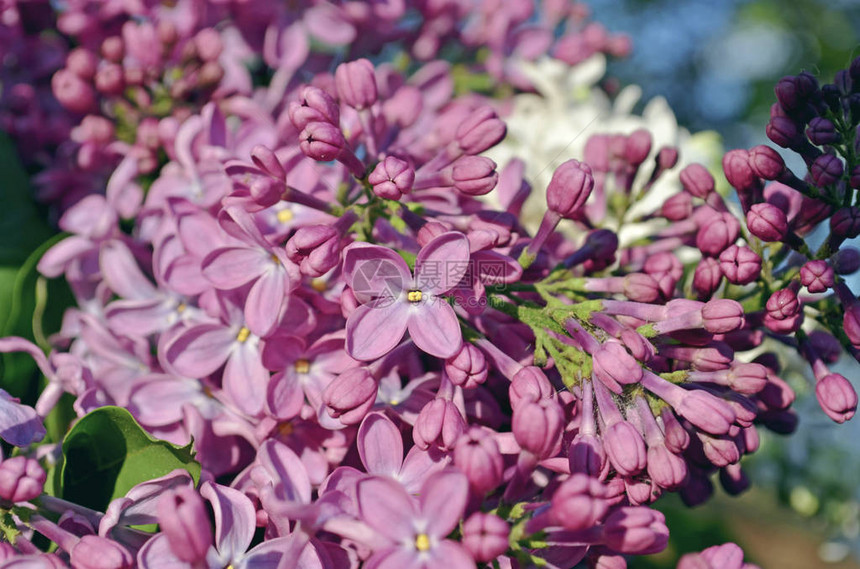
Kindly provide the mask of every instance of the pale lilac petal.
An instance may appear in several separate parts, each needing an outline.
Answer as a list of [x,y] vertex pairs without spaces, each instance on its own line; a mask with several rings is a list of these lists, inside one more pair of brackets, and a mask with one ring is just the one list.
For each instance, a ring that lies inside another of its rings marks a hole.
[[415,503],[400,484],[389,478],[374,477],[358,481],[356,492],[359,509],[361,516],[368,525],[384,536],[397,543],[414,538],[414,521],[416,517]]
[[397,547],[375,553],[365,564],[365,569],[424,569],[426,566],[422,562],[417,550],[411,548]]
[[472,557],[459,544],[449,540],[443,540],[434,546],[431,551],[432,561],[427,565],[431,567],[443,567],[446,569],[475,569],[476,565]]
[[252,502],[242,493],[236,490],[209,482],[205,482],[201,487],[200,494],[211,503],[214,511],[216,547],[221,557],[228,560],[235,560],[244,554],[252,540],[256,525],[256,514]]
[[345,45],[353,42],[356,36],[356,29],[346,20],[346,15],[334,6],[327,4],[319,4],[305,11],[303,19],[304,24],[311,36],[324,43],[332,45]]
[[247,341],[234,350],[227,362],[224,372],[222,385],[224,390],[239,409],[250,415],[257,415],[262,409],[266,399],[266,391],[270,376],[268,371],[263,367],[257,347]]
[[414,445],[407,454],[397,478],[410,494],[418,494],[422,485],[432,475],[444,469],[450,462],[450,457],[432,446],[427,452]]
[[191,564],[179,560],[173,553],[165,534],[160,534],[147,541],[138,553],[137,558],[138,566],[142,569],[191,569]]
[[80,236],[72,235],[55,244],[42,256],[37,265],[37,270],[46,277],[53,278],[57,277],[63,274],[69,262],[93,250],[96,246],[88,239]]
[[[232,564],[233,569],[284,569],[288,567],[299,567],[293,561],[301,550],[301,557],[305,557],[302,548],[305,544],[301,540],[296,538],[296,533],[289,536],[265,540],[250,551],[237,563]],[[282,558],[286,564],[281,565]]]
[[151,298],[156,295],[155,287],[142,272],[138,263],[127,246],[118,241],[112,241],[102,246],[100,251],[99,264],[102,273],[109,288],[121,297],[129,299],[144,299]]
[[361,305],[349,316],[346,326],[347,336],[346,349],[350,356],[358,360],[368,361],[376,359],[388,353],[400,342],[407,328],[409,305],[402,302],[395,302],[386,306],[374,307],[370,305]]
[[190,327],[168,344],[165,354],[167,359],[180,375],[196,378],[202,378],[216,371],[228,358],[231,348],[236,341],[235,331],[218,324],[202,324]]
[[267,387],[266,402],[267,411],[273,417],[279,420],[289,420],[297,416],[301,410],[305,400],[303,390],[297,372],[292,367],[274,375],[269,382]]
[[461,348],[462,338],[459,322],[453,309],[445,300],[438,298],[432,298],[410,309],[407,324],[410,336],[417,347],[431,355],[441,358],[450,358]]
[[301,358],[306,351],[305,341],[291,333],[285,333],[278,331],[265,339],[262,344],[262,360],[267,369],[274,371],[281,370],[292,367],[295,361]]
[[294,451],[284,444],[273,439],[268,439],[260,448],[258,455],[259,461],[272,477],[276,487],[278,497],[283,500],[299,504],[309,504],[311,500],[311,484],[305,467],[301,460]]
[[468,240],[464,234],[451,231],[435,237],[420,250],[415,261],[415,281],[419,289],[434,294],[442,294],[457,285],[466,273],[470,256]]
[[385,247],[364,243],[353,243],[344,250],[343,265],[343,273],[345,282],[350,286],[357,300],[361,303],[367,303],[375,299],[384,298],[388,300],[398,299],[401,291],[408,287],[412,280],[412,275],[406,262],[394,251]]
[[428,479],[422,487],[420,495],[421,515],[427,522],[426,531],[428,535],[443,538],[451,532],[460,520],[466,505],[469,493],[468,479],[460,471],[450,470],[435,474]]
[[176,304],[160,297],[131,300],[120,300],[113,302],[106,308],[105,315],[110,328],[121,335],[132,337],[144,337],[163,330],[170,324],[170,318],[176,314]]
[[391,420],[381,413],[371,413],[363,421],[358,431],[357,440],[358,451],[362,462],[369,473],[394,477],[400,470],[403,459],[403,444],[400,432]]
[[165,375],[160,378],[155,377],[151,380],[142,379],[131,392],[129,403],[129,409],[140,422],[149,427],[157,427],[166,426],[183,419],[182,406],[188,403],[194,403],[195,399],[204,397],[201,386],[199,381],[183,379]]
[[272,265],[273,261],[270,255],[261,249],[240,247],[226,247],[215,250],[202,261],[202,268],[204,276],[216,287],[223,290],[233,289],[243,285],[258,277]]
[[266,271],[252,286],[247,297],[244,310],[246,326],[255,334],[262,337],[270,333],[278,322],[278,318],[287,299],[286,294],[288,287],[286,272],[280,269]]
[[0,389],[0,438],[15,446],[25,447],[42,439],[46,433],[45,427],[33,408],[19,403],[4,390]]

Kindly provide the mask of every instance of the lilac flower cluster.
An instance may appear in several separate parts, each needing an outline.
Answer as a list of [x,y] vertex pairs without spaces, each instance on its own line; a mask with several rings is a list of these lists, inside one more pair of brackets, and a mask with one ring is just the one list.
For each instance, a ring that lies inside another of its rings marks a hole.
[[[837,423],[853,417],[858,399],[848,379],[829,370],[844,345],[855,358],[860,344],[860,305],[842,277],[860,268],[860,256],[842,242],[858,235],[851,172],[857,168],[850,72],[833,89],[812,87],[806,74],[778,85],[777,125],[808,123],[808,138],[786,144],[809,159],[810,175],[801,181],[766,147],[728,152],[723,169],[739,197],[745,220],[701,164],[682,169],[678,192],[650,211],[633,208],[678,161],[677,148],[654,148],[650,132],[591,136],[582,159],[560,164],[546,190],[546,213],[533,236],[518,219],[531,187],[517,162],[500,168],[482,154],[505,138],[505,93],[530,88],[516,64],[548,54],[572,66],[595,52],[625,53],[626,42],[585,21],[582,7],[565,2],[414,2],[272,4],[268,2],[81,2],[63,5],[55,26],[76,44],[51,78],[52,92],[76,123],[38,180],[63,205],[58,227],[70,235],[47,250],[37,267],[44,276],[64,278],[76,296],[48,356],[23,338],[0,338],[0,351],[30,353],[48,382],[33,408],[0,391],[0,438],[20,450],[0,463],[0,524],[11,543],[0,543],[0,566],[95,568],[230,567],[420,568],[626,566],[625,556],[654,553],[666,547],[669,532],[662,514],[648,505],[666,491],[678,491],[689,505],[709,499],[714,473],[730,494],[749,485],[739,461],[759,446],[759,425],[784,434],[795,428],[794,391],[781,377],[774,345],[789,345],[810,362],[821,407]],[[56,443],[32,446],[46,435],[43,420],[70,394],[77,418],[107,406],[125,407],[151,435],[178,445],[192,444],[203,473],[200,485],[182,469],[135,486],[100,512],[45,493],[46,467],[67,449]],[[680,567],[750,567],[729,543],[682,559]],[[492,77],[498,89],[455,96],[464,70]],[[24,37],[31,32],[27,2],[4,8],[5,21]],[[803,238],[828,217],[832,234],[815,254]],[[421,63],[365,59],[392,44]],[[623,244],[617,232],[632,223],[644,228],[640,240]],[[57,544],[54,554],[39,550],[37,534]],[[436,57],[456,46],[454,66]]]

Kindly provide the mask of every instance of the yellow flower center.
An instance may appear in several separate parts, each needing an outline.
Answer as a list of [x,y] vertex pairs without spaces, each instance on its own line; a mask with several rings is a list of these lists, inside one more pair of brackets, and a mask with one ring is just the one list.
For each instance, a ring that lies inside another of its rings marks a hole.
[[238,342],[243,343],[249,338],[251,332],[248,328],[243,326],[238,333],[236,338]]
[[285,437],[291,435],[294,431],[294,425],[290,422],[285,422],[278,425],[278,431],[280,435]]
[[324,292],[327,288],[327,284],[325,280],[317,278],[311,280],[311,288],[317,292]]
[[175,310],[180,314],[186,310],[187,306],[185,303],[180,303]]
[[292,220],[294,216],[293,212],[289,209],[282,209],[277,214],[277,218],[280,223],[286,223]]
[[299,359],[295,362],[294,366],[297,373],[304,374],[308,372],[310,364],[307,359]]
[[426,534],[422,533],[417,535],[415,539],[415,546],[417,550],[422,552],[430,550],[430,542],[429,538]]
[[421,301],[423,296],[421,290],[411,290],[407,292],[407,300],[412,303],[416,303]]

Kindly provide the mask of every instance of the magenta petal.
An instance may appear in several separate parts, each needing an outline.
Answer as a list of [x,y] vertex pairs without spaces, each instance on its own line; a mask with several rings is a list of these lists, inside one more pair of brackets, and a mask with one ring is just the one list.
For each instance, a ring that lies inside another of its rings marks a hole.
[[432,298],[419,305],[410,309],[407,325],[411,337],[416,346],[427,353],[440,358],[447,358],[452,356],[460,349],[462,342],[461,329],[456,315],[452,307],[441,298]]
[[417,550],[410,548],[396,547],[374,554],[365,565],[365,569],[423,569],[428,566],[423,564]]
[[287,299],[286,294],[287,287],[286,274],[283,270],[276,269],[265,272],[252,286],[247,297],[244,310],[247,327],[256,335],[263,337],[270,333],[278,322],[278,318]]
[[400,470],[403,459],[403,442],[399,431],[392,421],[380,413],[371,413],[364,420],[359,429],[357,437],[357,445],[360,457],[362,462],[369,473],[394,477]]
[[415,261],[415,280],[419,289],[436,294],[442,294],[457,285],[466,273],[470,256],[468,239],[461,233],[452,231],[444,233],[434,238],[421,249]]
[[422,485],[431,475],[444,469],[450,463],[450,457],[437,448],[431,447],[427,452],[416,446],[412,446],[403,462],[398,478],[409,494],[418,494]]
[[309,504],[311,500],[311,485],[306,468],[294,451],[284,444],[273,439],[269,439],[261,447],[258,453],[258,458],[262,466],[267,470],[273,481],[278,492],[278,497],[287,501],[300,504]]
[[367,524],[381,534],[395,542],[414,539],[414,521],[416,516],[415,505],[413,501],[400,484],[389,478],[374,477],[362,480],[358,483],[356,491],[359,509],[362,517]]
[[243,285],[262,274],[273,262],[269,254],[259,248],[233,247],[216,249],[204,259],[202,263],[203,274],[215,287],[224,290],[233,289]]
[[353,243],[344,250],[343,265],[344,279],[353,291],[356,298],[360,303],[366,303],[378,298],[397,299],[401,291],[408,287],[412,280],[412,275],[406,262],[394,251],[385,247],[364,243]]
[[433,475],[425,483],[420,494],[421,515],[427,522],[426,532],[430,535],[442,538],[451,532],[459,521],[465,508],[469,493],[468,479],[460,471],[448,470]]
[[194,378],[202,378],[216,371],[226,360],[230,354],[230,348],[236,340],[235,332],[230,329],[218,324],[202,324],[196,326],[192,326],[177,337],[167,346],[165,354],[168,361],[181,375]]
[[266,391],[270,377],[268,371],[263,367],[257,347],[248,342],[235,349],[228,360],[223,375],[223,389],[240,410],[250,415],[257,415],[262,409],[266,399]]
[[349,316],[346,326],[347,335],[346,348],[348,354],[358,360],[368,361],[376,359],[391,351],[401,340],[407,328],[409,306],[402,302],[395,302],[385,306],[374,307],[370,305],[361,305]]
[[216,533],[216,546],[221,558],[231,560],[236,559],[245,553],[252,540],[256,525],[256,516],[254,507],[249,498],[237,490],[208,482],[201,486],[200,495],[211,503],[214,513]]
[[434,567],[443,567],[446,569],[475,569],[476,565],[471,556],[459,544],[449,540],[443,540],[436,545],[432,550],[432,560],[428,565]]

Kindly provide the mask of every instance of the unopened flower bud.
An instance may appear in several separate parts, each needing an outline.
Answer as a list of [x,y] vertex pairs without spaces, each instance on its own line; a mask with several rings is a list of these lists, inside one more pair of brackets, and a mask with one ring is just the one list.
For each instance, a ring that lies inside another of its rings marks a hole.
[[371,185],[374,193],[380,197],[393,200],[398,200],[404,195],[411,191],[415,178],[415,171],[407,162],[393,156],[388,156],[380,162],[368,176],[368,181]]
[[522,449],[541,459],[549,457],[560,443],[564,422],[564,414],[560,405],[554,399],[544,398],[536,401],[525,401],[513,409],[512,431],[517,442]]
[[167,538],[170,548],[176,557],[182,561],[193,564],[206,558],[206,554],[213,543],[212,531],[205,503],[198,493],[192,487],[184,486],[174,490],[168,490],[158,499],[157,509],[159,524],[162,532]]
[[741,285],[748,284],[758,279],[761,272],[762,262],[761,258],[747,246],[740,246],[732,244],[720,254],[720,265],[723,273],[729,282]]
[[841,247],[831,258],[832,267],[836,274],[843,275],[849,275],[857,272],[860,267],[860,250],[852,247]]
[[315,160],[325,162],[337,159],[346,143],[340,128],[330,123],[319,121],[308,122],[300,134],[300,148],[305,155]]
[[504,462],[498,445],[491,434],[479,427],[472,427],[456,442],[453,455],[454,463],[460,470],[464,472],[469,480],[470,485],[477,495],[483,495],[497,487],[501,483],[504,470]]
[[425,450],[434,444],[444,451],[452,449],[460,436],[466,429],[466,424],[461,414],[453,402],[442,398],[435,398],[424,406],[417,417],[413,430],[413,438],[416,446]]
[[705,199],[714,190],[715,184],[714,178],[703,165],[697,163],[693,163],[684,168],[680,174],[680,180],[685,190],[695,197]]
[[475,512],[463,524],[463,531],[462,544],[474,560],[480,562],[489,562],[501,555],[508,549],[509,545],[508,539],[510,531],[509,524],[496,515],[482,512]]
[[67,69],[60,69],[52,77],[51,84],[54,95],[61,105],[70,111],[76,113],[85,113],[94,110],[96,103],[96,95],[91,85],[86,82],[73,72]]
[[661,207],[660,215],[670,221],[680,221],[689,218],[693,211],[692,202],[692,195],[685,191],[676,194],[664,201]]
[[667,146],[660,149],[657,156],[657,171],[660,172],[673,168],[677,163],[679,155],[678,149],[675,147],[671,147]]
[[782,176],[786,169],[784,161],[780,154],[771,147],[763,145],[759,145],[749,149],[749,164],[756,176],[766,180],[774,180],[778,179]]
[[552,211],[557,213],[563,217],[571,217],[580,212],[591,193],[594,185],[594,180],[589,166],[576,160],[568,160],[556,169],[547,188],[546,194],[548,208]]
[[606,499],[606,490],[604,486],[599,480],[580,473],[574,473],[558,487],[552,497],[549,515],[554,524],[570,530],[580,530],[592,527],[606,516],[609,505]]
[[595,478],[599,478],[604,475],[604,471],[607,467],[607,460],[601,439],[594,435],[584,435],[580,433],[575,437],[570,446],[568,454],[571,473],[582,473]]
[[643,273],[633,273],[623,277],[623,294],[628,298],[636,302],[642,302],[647,303],[656,301],[660,295],[660,290],[659,283],[650,275]]
[[638,129],[627,137],[625,142],[624,157],[627,162],[632,166],[636,167],[643,163],[648,156],[650,152],[652,144],[652,137],[650,132],[645,129]]
[[816,383],[816,396],[822,409],[829,418],[838,423],[842,423],[854,417],[858,402],[858,396],[850,382],[842,374],[830,373]]
[[722,162],[724,172],[726,177],[730,184],[740,192],[744,192],[753,187],[759,182],[755,174],[750,165],[749,152],[743,149],[737,149],[728,151],[724,156]]
[[747,225],[751,234],[766,242],[774,242],[783,240],[786,236],[788,231],[788,224],[787,217],[784,211],[772,204],[765,202],[752,205],[747,213],[746,218]]
[[626,421],[619,421],[606,430],[603,436],[604,449],[611,464],[621,476],[631,476],[641,472],[647,465],[647,453],[644,441],[641,435],[632,424]]
[[472,112],[458,128],[455,135],[458,146],[465,155],[477,155],[494,146],[503,139],[506,133],[506,126],[491,107],[485,106]]
[[481,156],[463,156],[454,162],[452,172],[453,185],[456,189],[467,195],[475,196],[487,194],[494,189],[498,181],[498,175],[495,162],[488,158]]
[[711,257],[704,257],[696,267],[694,272],[693,287],[700,299],[710,298],[713,293],[719,286],[723,276],[719,261]]
[[335,72],[335,83],[340,100],[351,107],[359,110],[368,108],[374,104],[378,99],[377,87],[374,66],[369,60],[363,58],[339,64]]
[[718,256],[724,250],[737,240],[740,229],[740,225],[737,219],[731,214],[727,212],[717,213],[707,219],[699,229],[696,236],[696,247],[701,250],[703,254],[714,257]]
[[321,276],[336,266],[340,260],[340,235],[337,229],[330,225],[317,224],[299,228],[286,244],[286,254],[289,259],[298,265],[302,273],[312,277],[317,277]]
[[734,390],[740,393],[747,394],[757,394],[767,385],[768,379],[768,371],[763,365],[756,363],[740,363],[732,367],[727,376],[728,384]]
[[488,365],[485,357],[482,351],[469,342],[465,342],[457,353],[445,362],[445,370],[453,384],[468,388],[476,386],[485,382],[488,374]]
[[766,304],[766,310],[771,317],[778,320],[783,320],[795,316],[801,308],[796,294],[791,288],[786,288],[775,291],[769,298]]
[[551,384],[544,373],[538,368],[534,366],[526,366],[517,372],[512,379],[509,389],[509,397],[512,407],[514,408],[527,401],[536,401],[541,399],[553,397],[555,392]]
[[0,499],[14,503],[29,501],[41,495],[46,478],[46,473],[35,459],[22,456],[17,456],[4,460],[0,465]]
[[860,235],[860,208],[853,206],[841,208],[834,213],[830,220],[830,227],[833,234],[837,237],[843,239],[851,239]]
[[726,402],[706,392],[697,390],[688,392],[681,400],[679,405],[675,407],[677,412],[695,426],[708,433],[716,435],[722,435],[727,433],[734,422],[736,417],[734,412]]
[[830,120],[823,117],[815,117],[810,120],[808,128],[806,130],[806,135],[813,144],[820,146],[831,145],[839,142],[841,138],[834,125]]
[[835,183],[840,179],[844,172],[844,166],[841,160],[837,156],[830,154],[823,154],[814,160],[809,170],[810,175],[818,186],[827,186]]
[[686,481],[688,474],[686,463],[682,458],[673,453],[663,444],[649,446],[647,453],[647,470],[648,474],[655,483],[662,488],[669,490],[673,490],[679,488]]
[[627,385],[639,382],[643,374],[642,368],[620,343],[614,342],[607,342],[592,354],[593,358],[593,375],[604,383],[609,389],[618,394],[622,392],[621,384]]
[[744,323],[744,312],[742,306],[736,301],[729,299],[715,299],[706,303],[702,310],[703,325],[706,330],[714,334],[722,334],[736,330],[742,327]]
[[297,130],[304,130],[310,122],[325,122],[335,126],[339,125],[340,117],[340,112],[337,104],[329,93],[317,87],[307,86],[302,89],[300,96],[300,101],[291,103],[288,109],[290,119]]
[[668,529],[665,523],[665,517],[661,512],[645,507],[622,507],[613,511],[606,520],[603,527],[603,538],[608,547],[620,553],[642,555],[659,552],[664,549],[668,541]]
[[348,370],[337,376],[326,388],[323,392],[322,397],[329,413],[332,417],[337,418],[344,424],[359,424],[375,402],[378,389],[377,383],[366,368],[360,367]]
[[78,47],[69,52],[66,62],[66,68],[85,81],[93,78],[97,70],[98,60],[95,54],[87,49],[82,47]]
[[197,33],[193,39],[198,57],[204,62],[216,62],[223,50],[223,44],[220,33],[213,28],[204,28]]
[[132,569],[135,565],[135,560],[128,550],[115,541],[94,535],[87,535],[82,537],[70,551],[70,561],[73,569]]
[[797,142],[800,136],[800,132],[795,122],[790,118],[783,116],[776,116],[771,118],[766,127],[766,134],[770,140],[779,146],[785,148],[790,148]]

